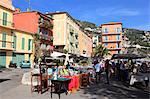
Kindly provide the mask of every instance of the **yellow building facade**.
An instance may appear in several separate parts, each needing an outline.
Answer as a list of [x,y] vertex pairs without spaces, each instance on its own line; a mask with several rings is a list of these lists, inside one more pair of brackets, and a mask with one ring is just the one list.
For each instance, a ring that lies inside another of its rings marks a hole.
[[66,12],[57,12],[59,13],[55,12],[57,13],[50,13],[50,16],[51,14],[53,19],[54,19],[53,23],[54,21],[53,34],[54,40],[53,42],[54,46],[63,46],[63,49],[67,50],[69,53],[78,54],[79,54],[79,46],[78,35],[80,30],[78,29],[80,29],[79,24],[77,24],[75,20]]
[[0,0],[0,68],[3,67],[9,68],[9,65],[12,60],[15,63],[17,63],[17,66],[20,67],[20,62],[24,60],[30,61],[32,66],[34,59],[34,52],[33,37],[31,33],[29,33],[17,30],[14,28],[13,17],[13,13],[15,10],[13,6],[12,5],[12,0]]
[[13,15],[14,7],[12,5],[12,0],[0,0],[0,67],[7,67],[8,69],[8,66],[12,58],[12,54],[14,49],[13,46],[13,40],[12,42],[13,36],[12,37],[13,31]]
[[53,13],[50,13],[46,15],[52,15],[53,20],[54,19],[53,23],[54,21],[53,34],[54,40],[53,42],[54,46],[64,46],[60,48],[66,49],[69,53],[80,55],[82,55],[84,51],[86,51],[85,56],[91,56],[92,50],[92,42],[91,38],[88,37],[80,28],[80,24],[76,22],[76,20],[70,16],[67,12],[57,12]]
[[30,61],[31,63],[31,68],[32,68],[34,60],[34,42],[33,44],[34,40],[33,37],[31,33],[29,33],[22,31],[18,30],[14,30],[13,33],[14,33],[13,36],[14,45],[14,49],[12,57],[12,61],[15,63],[17,63],[17,66],[20,67],[20,62],[26,60],[26,61]]

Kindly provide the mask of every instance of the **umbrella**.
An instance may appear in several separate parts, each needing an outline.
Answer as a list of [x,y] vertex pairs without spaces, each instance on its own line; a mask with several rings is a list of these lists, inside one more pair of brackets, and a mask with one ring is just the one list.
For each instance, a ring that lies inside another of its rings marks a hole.
[[134,54],[113,54],[112,58],[110,59],[134,59],[145,58],[145,56],[142,56]]

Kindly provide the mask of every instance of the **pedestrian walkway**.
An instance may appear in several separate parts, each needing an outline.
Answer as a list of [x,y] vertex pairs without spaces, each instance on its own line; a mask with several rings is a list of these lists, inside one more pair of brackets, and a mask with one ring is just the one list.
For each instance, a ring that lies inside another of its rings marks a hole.
[[[122,82],[116,81],[111,79],[109,85],[107,84],[105,84],[105,78],[103,77],[102,81],[101,81],[97,84],[92,84],[89,86],[85,88],[80,89],[80,90],[75,93],[70,94],[66,95],[67,94],[61,94],[61,98],[60,99],[135,99],[149,99],[150,93],[150,92],[144,91],[140,89],[138,89],[134,87],[124,85]],[[11,75],[7,78],[11,80],[8,80],[1,83],[0,84],[0,90],[2,90],[0,93],[0,99],[12,99],[13,96],[13,99],[50,99],[50,90],[42,94],[39,94],[36,92],[31,93],[30,86],[23,85],[21,84],[21,80],[22,72],[26,72],[23,70],[14,70],[10,72],[12,73],[4,72],[9,75]],[[53,96],[53,99],[59,99],[57,93],[56,95],[55,93]],[[19,74],[19,72],[21,76],[13,76],[15,75],[19,75]],[[6,74],[5,78],[7,76]],[[16,74],[17,72],[18,74]],[[0,75],[2,75],[1,73]]]

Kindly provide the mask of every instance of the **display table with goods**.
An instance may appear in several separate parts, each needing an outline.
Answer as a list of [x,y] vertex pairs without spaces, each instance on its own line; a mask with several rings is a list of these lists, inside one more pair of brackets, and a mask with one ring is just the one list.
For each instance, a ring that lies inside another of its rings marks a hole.
[[140,82],[145,83],[146,88],[147,87],[149,83],[150,76],[149,73],[140,73],[136,74],[132,74],[131,77],[130,81],[130,85],[132,85],[136,82]]

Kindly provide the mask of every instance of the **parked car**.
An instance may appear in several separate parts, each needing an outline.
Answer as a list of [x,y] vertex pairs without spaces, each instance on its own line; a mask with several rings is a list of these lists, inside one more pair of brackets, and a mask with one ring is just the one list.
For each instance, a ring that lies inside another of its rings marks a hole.
[[17,64],[12,61],[10,61],[9,67],[17,68]]
[[31,65],[30,61],[28,61],[24,60],[23,62],[22,60],[20,67],[23,68],[30,68],[31,66]]

